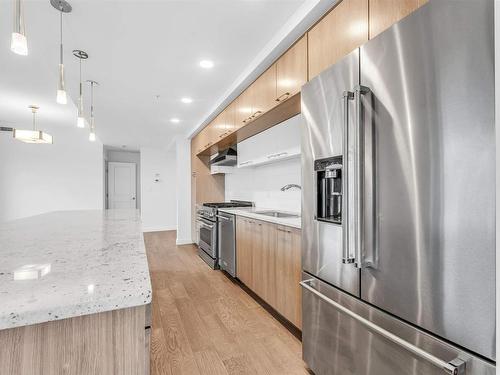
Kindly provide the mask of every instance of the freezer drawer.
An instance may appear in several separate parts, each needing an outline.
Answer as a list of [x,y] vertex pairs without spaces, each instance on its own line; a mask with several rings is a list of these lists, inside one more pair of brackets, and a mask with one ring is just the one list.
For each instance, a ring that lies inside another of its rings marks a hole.
[[302,332],[304,361],[316,375],[432,375],[453,374],[456,367],[456,374],[477,375],[493,375],[496,369],[492,364],[469,354],[413,327],[303,272],[303,297],[303,321]]

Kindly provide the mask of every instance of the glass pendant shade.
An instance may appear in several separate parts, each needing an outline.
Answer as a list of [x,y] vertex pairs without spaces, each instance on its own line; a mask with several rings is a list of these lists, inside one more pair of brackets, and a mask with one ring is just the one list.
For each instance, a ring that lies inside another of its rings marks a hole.
[[26,34],[25,30],[24,17],[24,10],[22,0],[14,0],[14,26],[13,31],[11,37],[11,51],[19,55],[25,56],[28,55],[28,50]]
[[38,130],[24,130],[14,129],[13,132],[14,138],[23,142],[28,143],[49,144],[53,144],[53,137],[48,134]]
[[96,136],[94,132],[90,132],[89,135],[89,141],[94,142],[96,141]]
[[25,56],[28,55],[27,39],[25,35],[15,32],[12,33],[11,44],[11,51],[19,55]]
[[82,116],[78,116],[77,119],[77,127],[80,128],[84,128],[85,126],[85,118]]
[[63,64],[59,64],[59,77],[57,93],[56,101],[60,104],[67,104],[67,97],[65,89],[64,78],[64,66]]
[[21,141],[26,143],[51,144],[53,143],[53,138],[51,135],[44,132],[36,129],[36,113],[39,107],[30,104],[29,108],[31,109],[33,116],[33,130],[17,129],[13,129],[13,134],[14,138]]
[[77,126],[79,128],[84,128],[85,126],[85,121],[83,107],[83,98],[80,94],[78,106]]

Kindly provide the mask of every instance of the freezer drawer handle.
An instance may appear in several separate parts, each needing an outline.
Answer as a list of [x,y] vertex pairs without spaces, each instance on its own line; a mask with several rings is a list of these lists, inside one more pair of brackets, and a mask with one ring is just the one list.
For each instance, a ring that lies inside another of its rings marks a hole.
[[453,361],[447,362],[422,349],[403,339],[384,329],[352,311],[314,289],[310,284],[315,279],[309,279],[300,282],[301,287],[302,287],[315,295],[341,312],[349,316],[364,326],[371,331],[378,334],[388,340],[402,347],[413,354],[429,362],[435,366],[444,370],[445,374],[456,375],[466,375],[466,362],[459,358],[455,358]]

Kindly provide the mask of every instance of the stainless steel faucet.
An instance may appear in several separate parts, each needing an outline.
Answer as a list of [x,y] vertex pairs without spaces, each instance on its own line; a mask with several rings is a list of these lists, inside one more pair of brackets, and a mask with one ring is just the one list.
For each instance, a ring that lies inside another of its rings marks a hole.
[[288,184],[284,186],[281,189],[281,191],[285,191],[290,189],[293,188],[301,189],[301,186],[297,184]]

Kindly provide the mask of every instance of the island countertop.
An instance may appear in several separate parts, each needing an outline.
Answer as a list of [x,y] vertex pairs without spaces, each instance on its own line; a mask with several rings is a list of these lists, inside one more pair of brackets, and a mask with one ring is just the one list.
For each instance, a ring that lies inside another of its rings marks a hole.
[[83,210],[79,211],[59,211],[8,222],[0,223],[0,329],[5,329],[148,304],[151,302],[151,284],[139,212],[135,210]]

